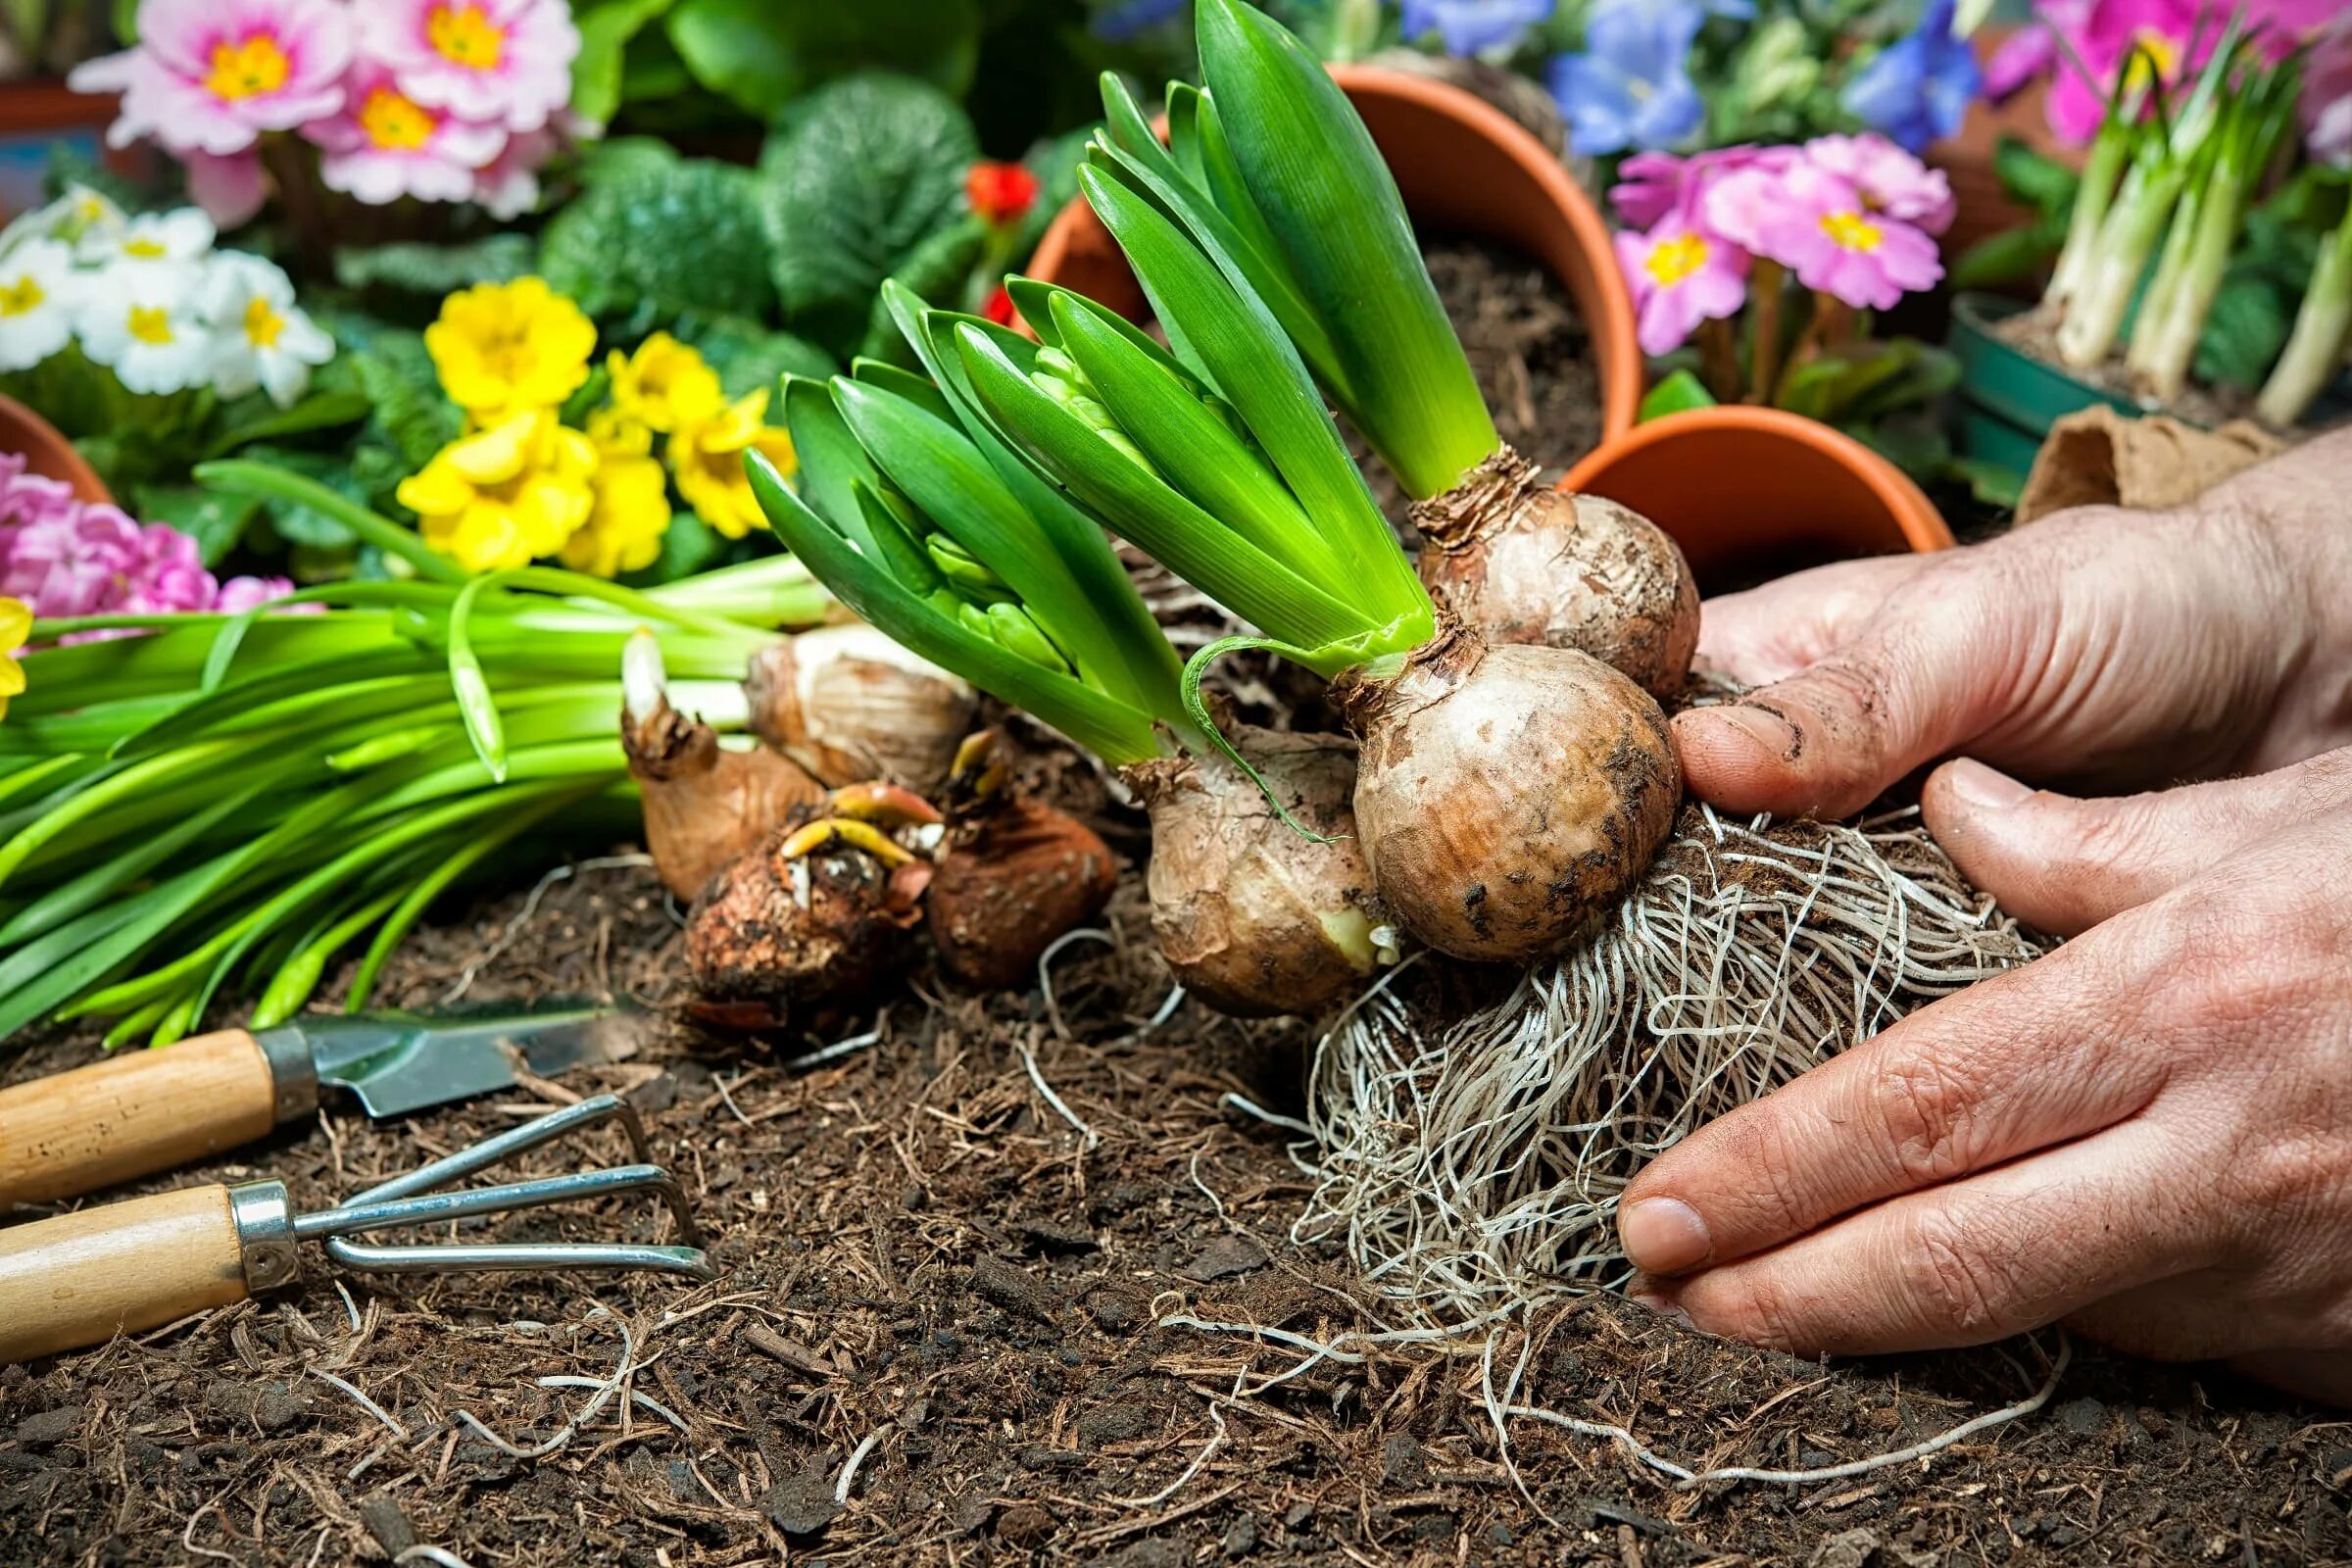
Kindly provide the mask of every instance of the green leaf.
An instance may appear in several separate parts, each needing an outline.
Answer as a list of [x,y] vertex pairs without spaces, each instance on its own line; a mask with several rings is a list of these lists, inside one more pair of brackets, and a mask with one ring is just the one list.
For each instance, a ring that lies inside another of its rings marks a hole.
[[981,17],[977,0],[857,0],[853,3],[802,0],[681,0],[666,18],[669,38],[699,82],[764,120],[820,82],[860,70],[903,72],[959,96],[970,86],[977,62]]
[[835,373],[840,367],[834,357],[807,339],[789,332],[770,330],[758,322],[738,318],[686,318],[672,327],[678,337],[697,349],[720,378],[723,392],[732,401],[761,388],[775,394],[783,377],[790,375],[823,378]]
[[1286,30],[1238,0],[1198,0],[1197,21],[1202,72],[1233,156],[1265,221],[1279,239],[1298,286],[1333,338],[1355,420],[1413,495],[1443,493],[1501,445],[1472,372],[1429,276],[1395,182],[1363,123],[1319,61]]
[[1677,368],[1651,387],[1640,405],[1638,419],[1645,421],[1671,414],[1717,406],[1717,401],[1691,368]]
[[363,392],[373,405],[372,427],[381,432],[410,472],[419,469],[436,454],[463,433],[464,416],[442,392],[419,334],[387,335],[368,348],[350,356],[350,367]]
[[976,634],[893,580],[799,500],[763,457],[755,453],[747,463],[753,487],[777,535],[847,606],[913,653],[956,673],[1004,702],[1027,710],[1114,765],[1158,756],[1152,715],[1111,700],[1069,676],[1056,674]]
[[1312,647],[1378,630],[1380,619],[1326,592],[1200,509],[1103,441],[1097,432],[1038,388],[1008,355],[1027,345],[991,338],[967,323],[956,331],[960,357],[976,393],[1003,428],[1086,509],[1234,613],[1290,641]]
[[243,460],[229,460],[201,465],[193,474],[199,483],[230,494],[255,496],[270,502],[285,502],[323,514],[369,544],[405,561],[418,576],[430,581],[460,582],[466,574],[453,563],[433,552],[415,534],[316,481],[278,467]]
[[230,496],[193,486],[151,488],[140,493],[138,514],[147,520],[168,523],[195,540],[203,565],[214,567],[239,544],[249,523],[263,507],[259,497]]
[[[1350,599],[1374,625],[1428,610],[1428,598],[1340,438],[1297,351],[1257,297],[1238,290],[1231,279],[1147,202],[1090,171],[1085,179],[1089,198],[1131,261],[1156,314],[1173,338],[1180,332],[1208,372],[1213,385],[1239,414],[1333,554],[1357,567]],[[1290,563],[1303,578],[1317,575],[1313,563]],[[1331,635],[1289,638],[1310,645],[1335,640]]]
[[[904,258],[891,275],[900,285],[928,304],[942,304],[958,300],[987,245],[988,229],[978,219],[968,216],[928,236]],[[862,355],[897,362],[909,351],[891,318],[889,311],[878,294],[869,307],[867,327],[858,350]]]
[[781,416],[792,438],[799,466],[798,478],[811,508],[871,558],[881,560],[878,543],[866,534],[855,491],[858,485],[879,486],[882,476],[841,414],[829,383],[793,375],[784,382]]
[[599,123],[609,122],[619,110],[622,94],[622,70],[626,45],[643,28],[668,11],[675,0],[604,0],[575,10],[581,47],[572,65],[573,91],[569,108],[574,115]]
[[2038,214],[2064,217],[2073,208],[2081,181],[2081,173],[2066,165],[2038,153],[2017,137],[2004,135],[1998,142],[1993,159],[1993,169],[2008,196]]
[[467,244],[398,243],[371,247],[340,247],[334,253],[335,279],[342,287],[357,290],[375,288],[438,298],[480,282],[507,282],[532,271],[535,252],[529,235],[501,232]]
[[908,78],[865,74],[831,82],[797,102],[771,137],[761,160],[758,204],[770,250],[775,289],[786,324],[846,357],[862,340],[878,286],[936,235],[968,218],[963,186],[965,171],[980,153],[973,127],[960,107],[935,87]]
[[551,220],[541,237],[538,266],[552,288],[574,299],[588,314],[604,318],[645,309],[656,325],[690,311],[761,319],[774,305],[764,238],[757,211],[758,185],[750,172],[712,161],[686,160],[666,169],[639,168],[600,180]]
[[2260,388],[2285,346],[2297,304],[2265,280],[2238,275],[2227,279],[2216,297],[2194,356],[2193,373],[2200,382],[2251,391]]
[[858,382],[875,387],[915,404],[944,424],[955,425],[957,417],[946,397],[932,381],[893,364],[861,358],[852,364],[852,378]]
[[222,431],[214,441],[206,457],[220,458],[251,443],[299,435],[355,423],[368,417],[375,406],[372,398],[363,391],[341,392],[318,392],[283,410],[273,411],[258,418]]

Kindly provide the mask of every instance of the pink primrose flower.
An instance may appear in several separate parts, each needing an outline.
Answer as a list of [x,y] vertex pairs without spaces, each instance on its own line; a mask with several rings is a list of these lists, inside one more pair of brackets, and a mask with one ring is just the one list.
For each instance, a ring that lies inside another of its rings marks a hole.
[[1708,227],[1758,256],[1788,268],[1805,287],[1832,295],[1856,308],[1886,309],[1907,293],[1931,288],[1943,274],[1934,238],[1920,228],[1874,209],[1851,181],[1807,160],[1779,172],[1750,169],[1726,177],[1707,192],[1704,217]]
[[519,133],[540,130],[568,103],[571,90],[570,67],[580,48],[580,36],[564,0],[368,0],[361,12],[366,53],[394,72],[402,90],[420,105]]
[[353,10],[339,0],[142,0],[137,12],[138,46],[85,63],[68,77],[75,91],[122,93],[122,108],[108,136],[115,147],[150,138],[177,154],[196,152],[223,157],[246,151],[263,132],[292,129],[340,109],[344,100],[343,75],[354,55]]
[[1803,156],[1817,166],[1842,177],[1858,190],[1869,209],[1917,226],[1932,234],[1942,234],[1957,213],[1947,174],[1932,168],[1883,135],[1866,133],[1858,135],[1824,135],[1803,145]]
[[1703,320],[1734,317],[1744,304],[1749,258],[1742,250],[1691,224],[1679,215],[1670,215],[1648,233],[1618,232],[1614,239],[1619,262],[1634,298],[1641,348],[1650,356],[1664,355],[1683,344]]
[[338,114],[305,127],[305,134],[322,148],[321,176],[326,185],[372,205],[385,205],[407,196],[428,201],[465,201],[474,193],[476,171],[493,162],[504,149],[508,133],[498,125],[463,119],[443,108],[423,104],[405,91],[390,68],[379,62],[365,61],[349,75],[347,102]]

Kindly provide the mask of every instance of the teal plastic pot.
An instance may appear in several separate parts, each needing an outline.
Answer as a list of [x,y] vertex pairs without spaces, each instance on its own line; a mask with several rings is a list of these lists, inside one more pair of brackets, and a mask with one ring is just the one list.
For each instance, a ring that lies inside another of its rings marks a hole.
[[1982,293],[1966,293],[1955,298],[1949,346],[1961,365],[1957,448],[1964,457],[2023,475],[2029,471],[2051,425],[2065,416],[2101,403],[2132,416],[2144,412],[2135,403],[2077,377],[2062,368],[2030,356],[1995,335],[1997,323],[2029,308],[2016,301]]

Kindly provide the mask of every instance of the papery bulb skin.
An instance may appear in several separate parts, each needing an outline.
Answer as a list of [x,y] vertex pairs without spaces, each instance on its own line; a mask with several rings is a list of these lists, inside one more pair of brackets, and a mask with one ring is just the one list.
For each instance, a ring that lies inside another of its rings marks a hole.
[[753,732],[831,787],[878,780],[899,784],[928,798],[946,782],[956,749],[975,726],[977,696],[968,684],[902,648],[880,631],[859,622],[826,626],[770,644],[753,657],[746,682]]
[[621,712],[620,729],[631,775],[639,786],[647,846],[663,884],[683,902],[695,899],[719,869],[758,847],[788,819],[795,808],[813,806],[823,798],[823,788],[793,760],[760,746],[739,750],[724,747],[709,725],[676,712],[661,689],[658,665],[648,679],[640,670]]
[[928,923],[943,970],[965,986],[988,991],[1023,991],[1036,981],[1038,961],[1054,941],[1099,916],[1117,887],[1117,865],[1109,849],[1097,834],[1071,815],[1030,800],[986,801],[953,826],[927,896]]
[[790,859],[778,853],[790,830],[819,813],[803,809],[764,845],[733,861],[712,878],[689,914],[684,949],[694,995],[690,1009],[703,1020],[742,1029],[779,1026],[798,1009],[858,1003],[874,995],[907,968],[919,948],[912,929],[921,919],[921,896],[933,868],[924,860],[891,868],[856,848],[835,845]]
[[1650,696],[1619,672],[1583,652],[1522,645],[1487,646],[1464,626],[1446,625],[1390,679],[1350,671],[1332,690],[1362,741],[1353,809],[1376,892],[1406,931],[1441,952],[1466,960],[1528,963],[1557,954],[1614,906],[1667,838],[1681,795],[1681,781],[1664,712]]
[[1521,644],[1582,651],[1625,674],[1661,702],[1673,701],[1685,690],[1700,628],[1700,602],[1694,579],[1677,544],[1649,519],[1604,497],[1565,493],[1542,485],[1535,466],[1506,446],[1445,495],[1416,504],[1411,514],[1425,541],[1418,568],[1435,601],[1493,644]]
[[1355,746],[1344,737],[1283,733],[1236,725],[1228,734],[1296,819],[1334,842],[1316,844],[1280,820],[1259,788],[1222,757],[1174,759],[1135,764],[1122,774],[1149,808],[1154,841],[1148,878],[1153,930],[1176,979],[1212,1007],[1234,1016],[1315,1015],[1350,998],[1396,956],[1355,833],[1351,800],[1355,785]]

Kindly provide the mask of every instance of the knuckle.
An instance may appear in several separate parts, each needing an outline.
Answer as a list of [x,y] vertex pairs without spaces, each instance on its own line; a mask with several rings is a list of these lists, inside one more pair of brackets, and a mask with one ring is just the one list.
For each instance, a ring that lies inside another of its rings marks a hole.
[[1722,1321],[1718,1332],[1750,1344],[1798,1353],[1809,1348],[1795,1304],[1785,1284],[1763,1271],[1742,1271],[1718,1314]]
[[1969,1111],[1971,1089],[1934,1054],[1923,1053],[1890,1053],[1876,1068],[1871,1094],[1886,1144],[1896,1169],[1916,1186],[1946,1181],[1975,1168],[1974,1120]]
[[2015,1270],[2002,1263],[1975,1227],[1964,1227],[1947,1215],[1937,1214],[1914,1219],[1898,1236],[1899,1277],[1907,1298],[1925,1326],[1977,1338],[1989,1338],[2001,1332],[2015,1314],[2010,1303],[2019,1293]]

